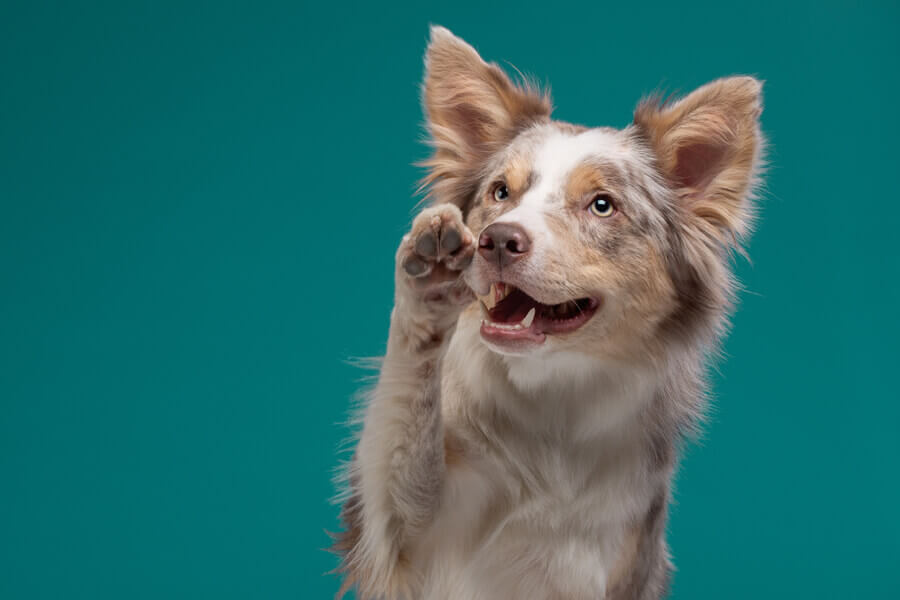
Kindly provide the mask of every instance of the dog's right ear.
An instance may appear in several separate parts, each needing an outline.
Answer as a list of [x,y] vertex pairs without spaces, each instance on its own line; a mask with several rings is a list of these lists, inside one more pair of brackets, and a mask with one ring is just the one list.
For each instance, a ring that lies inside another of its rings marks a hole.
[[516,86],[496,64],[485,62],[472,47],[443,27],[432,26],[425,61],[425,75],[423,85],[423,104],[434,155],[422,164],[430,170],[423,181],[423,187],[429,187],[437,202],[455,202],[465,213],[477,184],[478,170],[489,156],[511,141],[519,131],[533,123],[548,119],[552,109],[549,97],[528,85]]

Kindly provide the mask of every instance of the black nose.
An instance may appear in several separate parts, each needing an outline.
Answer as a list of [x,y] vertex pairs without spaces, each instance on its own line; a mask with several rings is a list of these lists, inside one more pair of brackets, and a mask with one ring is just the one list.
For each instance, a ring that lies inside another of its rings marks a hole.
[[526,255],[530,249],[531,241],[525,230],[521,226],[511,223],[494,223],[486,228],[479,237],[479,253],[489,262],[501,268],[506,266]]

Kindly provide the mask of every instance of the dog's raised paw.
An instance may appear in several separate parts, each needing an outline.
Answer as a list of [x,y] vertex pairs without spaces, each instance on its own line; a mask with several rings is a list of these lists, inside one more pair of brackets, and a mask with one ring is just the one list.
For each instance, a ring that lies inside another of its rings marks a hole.
[[398,262],[407,276],[415,280],[416,287],[429,288],[458,280],[461,271],[471,263],[476,247],[474,236],[465,225],[459,208],[451,204],[441,204],[424,209],[415,219],[410,232],[405,236],[398,252]]

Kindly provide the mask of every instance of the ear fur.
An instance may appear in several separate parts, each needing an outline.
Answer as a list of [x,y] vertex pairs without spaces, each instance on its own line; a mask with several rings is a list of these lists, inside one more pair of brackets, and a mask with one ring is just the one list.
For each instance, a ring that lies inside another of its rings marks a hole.
[[421,185],[439,202],[454,202],[465,212],[477,185],[478,173],[486,158],[511,141],[518,132],[534,123],[548,120],[552,109],[549,97],[527,84],[517,87],[496,64],[485,62],[472,47],[443,27],[432,26],[425,61],[425,73],[423,85],[423,105],[434,154],[422,164],[429,170]]
[[751,198],[761,161],[762,138],[759,128],[762,83],[752,77],[740,76],[720,79],[701,87],[681,100],[664,104],[653,98],[642,101],[635,110],[635,125],[655,151],[661,170],[676,189],[683,204],[706,234],[729,246],[735,245],[751,228],[754,213]]

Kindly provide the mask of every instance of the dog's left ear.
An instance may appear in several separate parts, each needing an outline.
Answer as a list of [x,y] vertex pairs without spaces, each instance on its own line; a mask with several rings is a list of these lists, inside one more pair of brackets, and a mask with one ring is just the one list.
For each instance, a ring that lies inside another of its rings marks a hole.
[[690,214],[705,231],[726,245],[734,243],[744,235],[752,223],[753,209],[750,198],[761,158],[762,139],[759,128],[762,83],[751,77],[731,77],[715,81],[700,88],[681,100],[660,106],[659,102],[652,99],[643,101],[636,109],[634,120],[639,133],[647,139],[656,153],[660,168],[675,188]]

